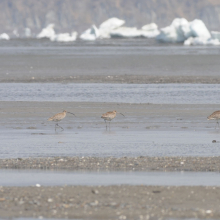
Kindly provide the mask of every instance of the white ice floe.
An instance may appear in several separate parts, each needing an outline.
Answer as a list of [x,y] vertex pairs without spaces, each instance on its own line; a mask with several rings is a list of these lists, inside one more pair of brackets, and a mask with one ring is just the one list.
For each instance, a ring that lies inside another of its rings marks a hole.
[[17,29],[15,29],[14,28],[13,33],[16,37],[19,37],[19,34]]
[[218,39],[220,42],[220,32],[215,31],[211,31],[212,40],[213,39]]
[[1,34],[0,35],[0,40],[10,40],[10,38],[8,34],[4,33],[3,33]]
[[[177,18],[175,19],[174,19],[170,26],[165,27],[160,30],[160,33],[157,38],[159,41],[166,42],[174,43],[179,42],[183,42],[186,41],[187,42],[185,44],[189,44],[190,40],[191,42],[191,37],[198,38],[199,38],[201,42],[205,39],[207,40],[211,38],[211,34],[210,33],[203,22],[203,21],[196,19],[191,22],[189,22],[184,18]],[[188,42],[186,40],[190,38]],[[211,42],[210,40],[209,43]]]
[[[151,38],[155,38],[160,33],[158,29],[157,30],[157,26],[153,28],[153,25],[150,24],[149,26],[147,25],[143,26],[142,29],[138,29],[135,27],[120,27],[116,29],[111,31],[110,34],[111,37],[130,38],[141,37]],[[151,29],[150,27],[151,25]]]
[[24,33],[25,37],[27,37],[27,38],[31,37],[31,29],[29,28],[25,28]]
[[205,25],[202,20],[196,19],[191,22],[190,23],[191,36],[194,37],[200,37],[208,39],[211,38],[211,34],[210,33]]
[[149,38],[153,38],[157,37],[160,33],[159,29],[158,31],[158,27],[155,23],[152,23],[145,25],[141,28],[142,32],[141,36],[144,37]]
[[103,38],[110,38],[110,33],[111,31],[120,27],[123,25],[124,25],[125,21],[114,17],[112,18],[111,18],[107,20],[100,24],[99,29],[100,36],[98,37]]
[[142,37],[153,38],[157,36],[160,33],[156,24],[154,23],[149,24],[142,27],[142,29],[138,29],[135,27],[124,27],[125,21],[114,17],[107,20],[100,24],[99,29],[94,25],[92,27],[81,34],[80,39],[87,40],[95,40],[99,38],[101,39],[110,38],[114,38],[118,37],[123,38],[129,38]]
[[38,39],[45,38],[54,39],[56,34],[55,33],[54,28],[54,24],[49,24],[47,27],[42,29],[42,30],[37,36]]
[[77,32],[72,32],[71,34],[67,33],[63,33],[55,35],[54,37],[50,39],[51,41],[64,42],[71,42],[76,40],[77,36]]
[[176,43],[177,42],[184,42],[187,38],[191,36],[190,32],[189,23],[185,18],[177,18],[175,19],[174,19],[170,26],[165,27],[160,29],[160,33],[157,37],[158,40],[164,42]]
[[98,39],[100,35],[99,31],[95,25],[91,25],[93,26],[89,29],[88,29],[85,31],[80,35],[80,39],[89,41],[93,41],[97,39],[97,37]]
[[120,27],[116,29],[111,31],[110,34],[110,36],[114,38],[117,37],[124,38],[128,38],[141,37],[142,33],[142,31],[137,29],[136,27]]
[[99,29],[105,29],[112,30],[117,28],[120,27],[125,24],[125,21],[114,17],[112,18],[111,18],[107,20],[100,24]]
[[47,38],[51,40],[51,41],[64,42],[68,42],[75,41],[77,37],[77,32],[72,32],[71,34],[67,33],[64,33],[56,34],[54,28],[55,25],[53,24],[49,24],[47,27],[42,29],[42,30],[37,36],[38,39],[45,38]]
[[142,28],[140,29],[147,31],[151,31],[158,30],[158,26],[154,23],[152,23],[142,26]]
[[137,29],[136,27],[120,27],[116,29],[111,31],[110,34],[111,37],[131,38],[139,37],[154,38],[160,33],[156,24],[155,23],[151,23],[151,24],[144,25],[141,29]]
[[216,46],[220,45],[220,41],[218,39],[214,39],[210,38],[208,39],[205,37],[192,37],[188,38],[188,39],[184,41],[184,45],[186,46],[195,45],[211,45]]

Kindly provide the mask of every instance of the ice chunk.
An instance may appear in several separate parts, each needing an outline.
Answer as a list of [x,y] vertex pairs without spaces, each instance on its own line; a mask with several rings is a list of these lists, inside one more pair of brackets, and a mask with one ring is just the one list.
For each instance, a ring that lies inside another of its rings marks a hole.
[[124,26],[125,21],[114,17],[112,18],[111,18],[105,21],[101,24],[100,23],[99,29],[105,29],[112,30],[122,26],[123,24]]
[[149,31],[142,30],[141,32],[141,36],[147,38],[156,38],[160,33],[160,31],[159,30],[155,30]]
[[154,23],[152,23],[142,26],[142,28],[140,29],[147,31],[151,31],[158,30],[158,26]]
[[187,46],[192,45],[194,40],[194,38],[193,37],[189,37],[188,39],[184,41],[184,45]]
[[25,28],[24,33],[26,38],[27,37],[31,37],[31,29],[29,28]]
[[42,30],[37,36],[38,39],[44,38],[48,38],[52,40],[55,38],[54,24],[49,24],[47,27],[42,29]]
[[189,27],[189,22],[184,18],[177,18],[175,19],[174,19],[170,26],[165,27],[160,30],[160,34],[157,37],[158,40],[164,42],[169,42],[173,43],[178,42],[184,42],[187,38],[191,36],[191,31]]
[[10,38],[8,34],[4,33],[3,33],[1,34],[0,35],[0,40],[9,40]]
[[216,46],[220,45],[220,41],[217,39],[213,39],[209,38],[202,36],[204,37],[191,37],[184,41],[184,44],[185,46],[188,45],[186,46],[191,45],[209,45]]
[[110,33],[111,31],[120,27],[123,25],[124,25],[125,21],[114,17],[112,18],[111,18],[103,22],[99,27],[100,36],[98,37],[103,38],[110,38]]
[[218,39],[220,42],[220,32],[215,31],[211,31],[212,40],[213,39]]
[[155,23],[152,23],[145,25],[140,29],[142,29],[141,33],[142,32],[141,36],[144,37],[149,38],[153,38],[157,37],[160,33],[159,29],[158,31],[158,27]]
[[116,29],[111,31],[110,34],[111,37],[131,38],[140,37],[153,38],[157,36],[160,33],[158,29],[157,28],[155,29],[144,26],[145,29],[138,29],[135,27],[120,27]]
[[55,35],[55,37],[51,39],[51,41],[64,42],[68,42],[75,41],[77,37],[77,32],[72,32],[71,34],[67,33],[63,33]]
[[80,35],[80,39],[84,40],[93,41],[97,39],[97,37],[98,39],[100,35],[99,31],[95,25],[91,25],[93,26],[89,29],[88,29],[85,31]]
[[200,19],[196,19],[191,22],[190,23],[191,36],[196,37],[202,37],[204,39],[206,38],[207,39],[211,38],[211,34],[210,33],[203,22],[204,21],[198,20]]
[[110,34],[111,37],[115,37],[128,38],[141,37],[142,33],[142,31],[137,29],[136,27],[120,27],[116,29],[111,31]]
[[193,40],[189,37],[198,37],[198,39],[194,41],[196,42],[199,38],[199,42],[212,42],[210,41],[206,41],[211,38],[211,35],[202,20],[196,19],[191,22],[189,22],[184,18],[178,18],[174,19],[170,26],[161,29],[160,35],[158,35],[157,39],[163,42],[186,42],[183,44],[188,45]]
[[14,28],[13,33],[16,37],[19,37],[19,34],[16,28],[15,30]]

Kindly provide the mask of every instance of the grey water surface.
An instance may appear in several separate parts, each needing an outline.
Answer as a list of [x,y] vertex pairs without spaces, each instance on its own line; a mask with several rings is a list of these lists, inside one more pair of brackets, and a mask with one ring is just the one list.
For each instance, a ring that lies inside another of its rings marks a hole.
[[4,83],[0,83],[0,101],[42,101],[49,102],[47,101],[66,102],[106,102],[129,103],[143,103],[166,104],[217,104],[220,100],[219,96],[220,92],[220,84],[94,84],[90,83],[86,84],[71,83],[67,84],[51,83]]
[[157,172],[69,172],[61,171],[63,172],[55,171],[21,170],[0,170],[0,186],[34,186],[38,184],[45,186],[73,185],[119,185],[123,184],[136,185],[141,185],[184,186],[220,186],[220,174],[212,172]]
[[56,132],[48,130],[1,130],[0,137],[1,141],[0,158],[12,158],[43,157],[66,156],[85,156],[106,157],[110,156],[117,157],[134,157],[142,155],[143,156],[220,156],[220,142],[212,143],[212,140],[220,137],[220,132],[194,131],[159,131],[143,130],[136,131],[118,130],[120,129],[112,131],[88,130],[67,131],[63,132]]

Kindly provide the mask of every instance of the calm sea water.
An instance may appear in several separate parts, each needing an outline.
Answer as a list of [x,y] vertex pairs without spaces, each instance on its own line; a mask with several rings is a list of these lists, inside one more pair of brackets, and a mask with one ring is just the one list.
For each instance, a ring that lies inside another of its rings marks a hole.
[[83,156],[106,157],[110,156],[115,157],[134,157],[142,155],[143,156],[220,156],[220,142],[212,143],[213,138],[219,140],[220,134],[204,131],[151,131],[147,130],[143,131],[126,131],[120,130],[108,132],[104,131],[90,131],[78,130],[59,132],[55,133],[54,129],[48,130],[1,130],[0,139],[1,139],[0,158],[46,157],[65,156]]
[[[172,44],[166,43],[166,44],[158,42],[156,39],[137,38],[123,39],[117,38],[112,39],[108,39],[92,41],[87,41],[77,40],[73,42],[52,42],[46,39],[12,39],[8,41],[0,40],[0,55],[6,52],[14,54],[16,51],[23,50],[23,53],[27,53],[31,48],[31,54],[38,54],[40,51],[44,54],[53,54],[54,50],[58,50],[60,53],[60,55],[69,54],[80,54],[78,53],[95,55],[96,54],[124,54],[128,53],[139,54],[162,54],[166,55],[171,54],[210,54],[219,54],[220,50],[218,46],[184,46],[181,44]],[[34,47],[37,50],[33,50]]]
[[212,85],[213,84],[88,84],[63,84],[47,83],[43,84],[23,83],[0,83],[0,101],[46,101],[83,102],[106,102],[129,103],[143,103],[166,104],[217,104],[220,100],[220,85],[216,84]]

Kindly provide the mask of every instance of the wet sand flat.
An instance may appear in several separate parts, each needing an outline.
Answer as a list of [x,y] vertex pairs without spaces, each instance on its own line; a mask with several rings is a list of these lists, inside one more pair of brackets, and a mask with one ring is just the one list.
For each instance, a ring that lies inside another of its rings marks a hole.
[[[220,148],[219,129],[215,129],[215,121],[207,121],[207,116],[211,114],[214,110],[218,109],[218,105],[198,104],[139,104],[117,103],[59,102],[0,102],[1,106],[0,112],[1,126],[1,141],[0,158],[7,158],[48,157],[63,157],[67,156],[76,157],[88,156],[95,157],[129,157],[148,156],[152,157],[181,156],[220,156],[219,146]],[[77,117],[70,115],[65,118],[60,124],[64,129],[64,131],[54,129],[55,124],[47,121],[48,118],[64,109],[73,112]],[[101,114],[114,109],[123,113],[125,117],[119,115],[111,122],[111,129],[106,129],[105,123],[101,118]]]
[[220,187],[190,186],[173,187],[153,186],[135,186],[121,185],[119,186],[73,186],[51,187],[0,187],[0,214],[2,218],[15,217],[30,217],[39,218],[40,216],[48,218],[90,219],[147,219],[170,218],[207,218],[218,219],[220,216],[220,206],[218,202],[220,194]]
[[83,171],[182,171],[205,172],[220,172],[220,157],[158,157],[148,157],[140,156],[138,157],[124,157],[120,158],[108,157],[61,157],[37,158],[16,158],[0,159],[0,169],[32,169],[55,170]]
[[[219,71],[219,51],[218,47],[185,47],[181,45],[174,46],[174,45],[165,46],[161,44],[149,44],[150,40],[133,40],[119,41],[114,39],[106,42],[87,43],[81,44],[64,45],[47,42],[27,40],[23,42],[10,41],[5,43],[7,45],[1,47],[0,56],[0,65],[1,69],[0,82],[38,82],[42,83],[46,82],[73,83],[137,83],[141,84],[160,83],[206,83],[219,84],[220,80]],[[141,43],[138,46],[137,42]]]
[[172,129],[173,127],[178,128],[194,128],[203,129],[208,128],[213,131],[215,127],[215,121],[207,121],[207,117],[214,111],[219,109],[219,104],[173,104],[129,103],[111,103],[89,102],[47,102],[15,101],[0,101],[0,111],[1,127],[10,128],[18,126],[24,129],[30,127],[34,127],[37,129],[47,129],[48,126],[53,127],[51,123],[46,120],[56,113],[61,112],[65,109],[76,114],[77,117],[69,116],[62,121],[61,124],[68,126],[76,127],[80,125],[85,129],[87,129],[98,125],[98,127],[103,128],[104,122],[101,118],[101,115],[107,111],[116,110],[125,114],[125,117],[118,115],[111,124],[117,127],[122,127],[127,125],[127,128],[137,127],[141,127],[145,129],[166,127]]

